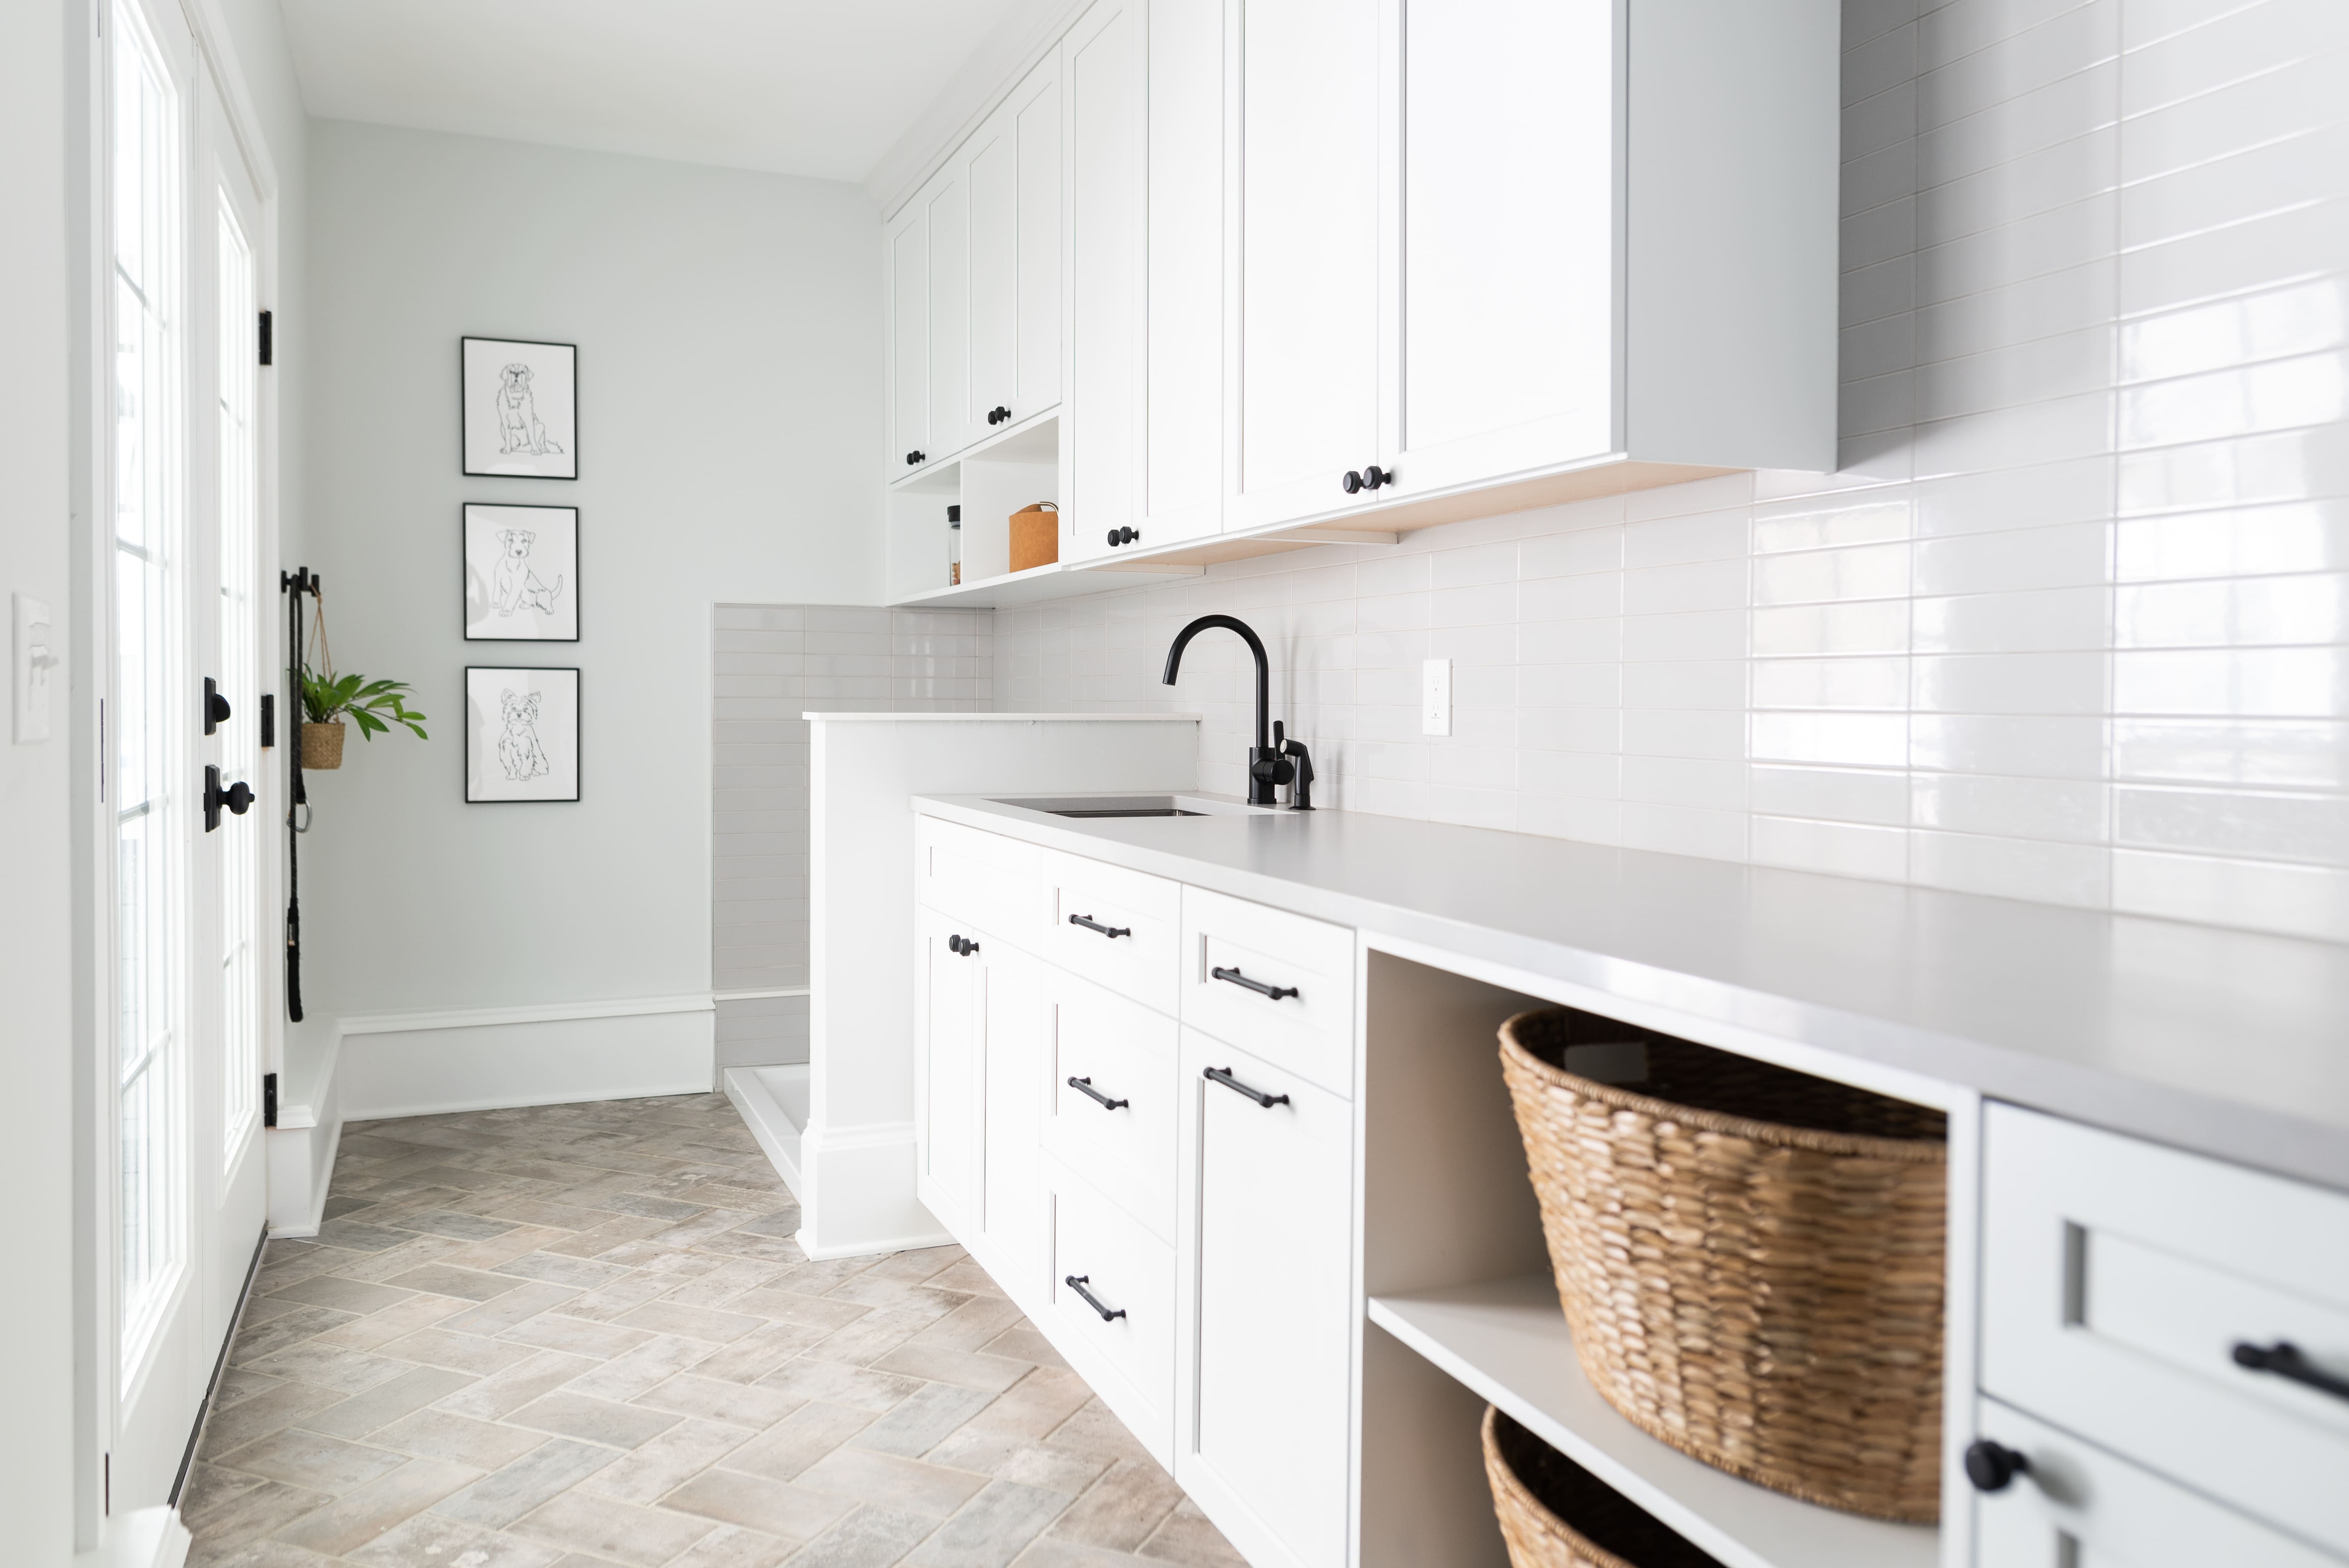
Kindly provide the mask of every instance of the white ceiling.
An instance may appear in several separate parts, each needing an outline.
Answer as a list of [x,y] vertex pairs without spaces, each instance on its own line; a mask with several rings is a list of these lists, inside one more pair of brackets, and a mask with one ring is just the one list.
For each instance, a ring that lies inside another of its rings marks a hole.
[[1022,0],[282,0],[306,106],[312,115],[850,181],[862,181]]

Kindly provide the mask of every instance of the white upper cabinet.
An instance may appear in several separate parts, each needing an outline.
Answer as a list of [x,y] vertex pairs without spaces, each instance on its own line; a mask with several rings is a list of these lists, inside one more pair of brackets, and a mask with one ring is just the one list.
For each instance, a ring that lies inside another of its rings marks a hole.
[[1143,178],[1146,129],[1147,6],[1143,0],[1100,0],[1070,34],[1062,45],[1061,65],[1070,160],[1066,242],[1069,286],[1068,412],[1064,426],[1061,560],[1080,560],[1108,553],[1131,542],[1121,536],[1143,525],[1141,449],[1143,411],[1146,206]]
[[1421,492],[1605,455],[1617,449],[1613,370],[1618,135],[1614,87],[1614,0],[1453,0],[1405,9],[1399,145],[1401,263],[1392,290],[1397,325],[1392,419],[1381,461]]
[[1035,68],[968,143],[970,356],[967,433],[972,439],[1047,410],[1059,403],[1061,374],[1061,111],[1057,54]]
[[934,460],[959,450],[982,426],[972,417],[970,334],[970,211],[968,165],[958,158],[926,188],[922,200],[927,238],[929,348],[928,369],[930,458]]
[[1235,216],[1237,361],[1229,377],[1232,481],[1226,527],[1243,529],[1334,510],[1350,502],[1341,476],[1378,461],[1381,267],[1381,0],[1228,0],[1226,15],[1235,38],[1226,201]]
[[1217,532],[1223,525],[1225,289],[1226,24],[1223,0],[1158,0],[1150,6],[1148,68],[1146,383],[1144,542],[1164,544]]
[[926,206],[918,200],[908,203],[889,224],[885,238],[889,346],[891,448],[888,469],[892,475],[911,471],[929,458],[929,420],[928,239]]

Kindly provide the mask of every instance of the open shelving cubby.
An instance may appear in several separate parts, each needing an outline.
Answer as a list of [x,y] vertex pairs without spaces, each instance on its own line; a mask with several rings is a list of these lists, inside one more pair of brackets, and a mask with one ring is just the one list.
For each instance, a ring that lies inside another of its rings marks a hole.
[[1488,1402],[1729,1568],[1937,1568],[1942,1535],[1935,1527],[1890,1523],[1825,1508],[1744,1480],[1682,1453],[1640,1430],[1609,1406],[1581,1370],[1556,1292],[1520,1135],[1496,1057],[1495,1033],[1506,1018],[1548,1002],[1373,949],[1368,958],[1361,1149],[1363,1336],[1359,1428],[1360,1563],[1368,1568],[1439,1562],[1460,1568],[1506,1568],[1477,1432]]

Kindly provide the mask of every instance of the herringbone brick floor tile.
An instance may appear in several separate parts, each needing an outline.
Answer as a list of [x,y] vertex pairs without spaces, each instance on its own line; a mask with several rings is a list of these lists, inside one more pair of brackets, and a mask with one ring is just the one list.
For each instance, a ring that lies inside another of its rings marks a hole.
[[1226,1568],[1242,1561],[965,1253],[952,1247],[814,1264],[799,1251],[797,1206],[723,1097],[692,1097],[477,1112],[349,1126],[318,1238],[270,1243],[182,1501],[195,1568],[1138,1568],[1172,1563]]

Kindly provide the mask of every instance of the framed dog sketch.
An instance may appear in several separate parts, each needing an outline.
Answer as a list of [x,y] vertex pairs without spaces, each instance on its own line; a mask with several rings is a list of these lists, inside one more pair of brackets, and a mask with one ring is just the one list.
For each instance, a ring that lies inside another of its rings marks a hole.
[[475,803],[517,801],[577,801],[580,798],[580,670],[576,668],[468,666],[466,670],[466,800]]
[[462,508],[465,640],[579,641],[578,510],[574,507],[468,504]]
[[576,346],[467,337],[461,340],[463,471],[468,476],[512,476],[573,480],[577,479]]

